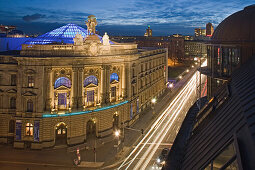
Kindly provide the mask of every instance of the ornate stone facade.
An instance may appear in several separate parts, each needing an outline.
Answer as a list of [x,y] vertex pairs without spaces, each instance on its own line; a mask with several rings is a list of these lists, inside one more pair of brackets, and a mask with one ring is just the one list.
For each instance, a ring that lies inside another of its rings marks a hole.
[[5,143],[12,143],[14,147],[19,148],[30,147],[35,149],[39,149],[56,145],[61,144],[73,145],[83,143],[91,135],[102,137],[112,135],[113,128],[119,128],[123,125],[130,125],[138,118],[141,110],[150,105],[151,99],[162,94],[166,86],[167,78],[167,51],[164,49],[144,50],[138,50],[136,44],[108,44],[104,45],[96,35],[89,35],[82,44],[80,42],[72,44],[50,45],[24,45],[20,55],[15,56],[9,55],[1,56],[0,75],[0,142]]

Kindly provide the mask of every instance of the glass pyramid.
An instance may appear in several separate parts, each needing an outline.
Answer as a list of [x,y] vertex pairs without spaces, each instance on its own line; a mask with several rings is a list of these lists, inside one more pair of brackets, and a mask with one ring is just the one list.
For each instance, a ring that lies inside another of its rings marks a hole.
[[[32,40],[25,42],[25,44],[45,44],[64,43],[68,43],[72,44],[74,43],[73,39],[77,33],[81,34],[83,37],[84,39],[87,35],[87,30],[75,24],[68,24],[66,25],[61,27],[53,30],[49,32],[32,39]],[[100,39],[102,42],[102,37],[98,35],[97,35]]]

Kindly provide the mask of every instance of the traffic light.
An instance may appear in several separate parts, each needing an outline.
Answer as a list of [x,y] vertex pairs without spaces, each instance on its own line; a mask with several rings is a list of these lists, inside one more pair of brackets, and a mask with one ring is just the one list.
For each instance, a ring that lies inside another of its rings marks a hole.
[[144,129],[141,129],[141,133],[143,136],[144,132]]

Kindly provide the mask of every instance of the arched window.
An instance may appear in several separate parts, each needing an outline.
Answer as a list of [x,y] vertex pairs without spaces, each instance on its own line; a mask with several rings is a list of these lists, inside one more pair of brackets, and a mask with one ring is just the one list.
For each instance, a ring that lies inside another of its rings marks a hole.
[[64,86],[68,88],[71,88],[71,82],[68,78],[64,77],[62,77],[58,78],[55,82],[54,89],[55,87],[55,89],[61,86]]
[[117,73],[112,73],[110,76],[110,82],[113,82],[114,80],[119,81],[119,77]]
[[13,96],[10,100],[10,108],[12,109],[16,109],[16,98],[14,97]]
[[98,85],[98,79],[94,76],[88,76],[84,81],[84,87],[85,87],[91,84]]
[[27,103],[27,112],[33,112],[33,101],[32,100],[28,100]]

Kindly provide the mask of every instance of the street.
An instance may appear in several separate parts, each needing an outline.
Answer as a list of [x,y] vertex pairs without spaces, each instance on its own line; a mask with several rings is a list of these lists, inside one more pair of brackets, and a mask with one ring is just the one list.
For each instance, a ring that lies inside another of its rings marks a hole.
[[[118,168],[119,169],[158,169],[159,167],[155,163],[158,156],[163,148],[170,148],[178,132],[182,122],[188,110],[192,104],[196,101],[197,97],[197,88],[198,82],[197,78],[199,73],[198,70],[191,78],[183,88],[167,107],[158,117],[150,129],[145,135],[139,143],[135,146],[133,150],[126,158]],[[205,77],[203,76],[201,77],[203,83],[205,81]]]

